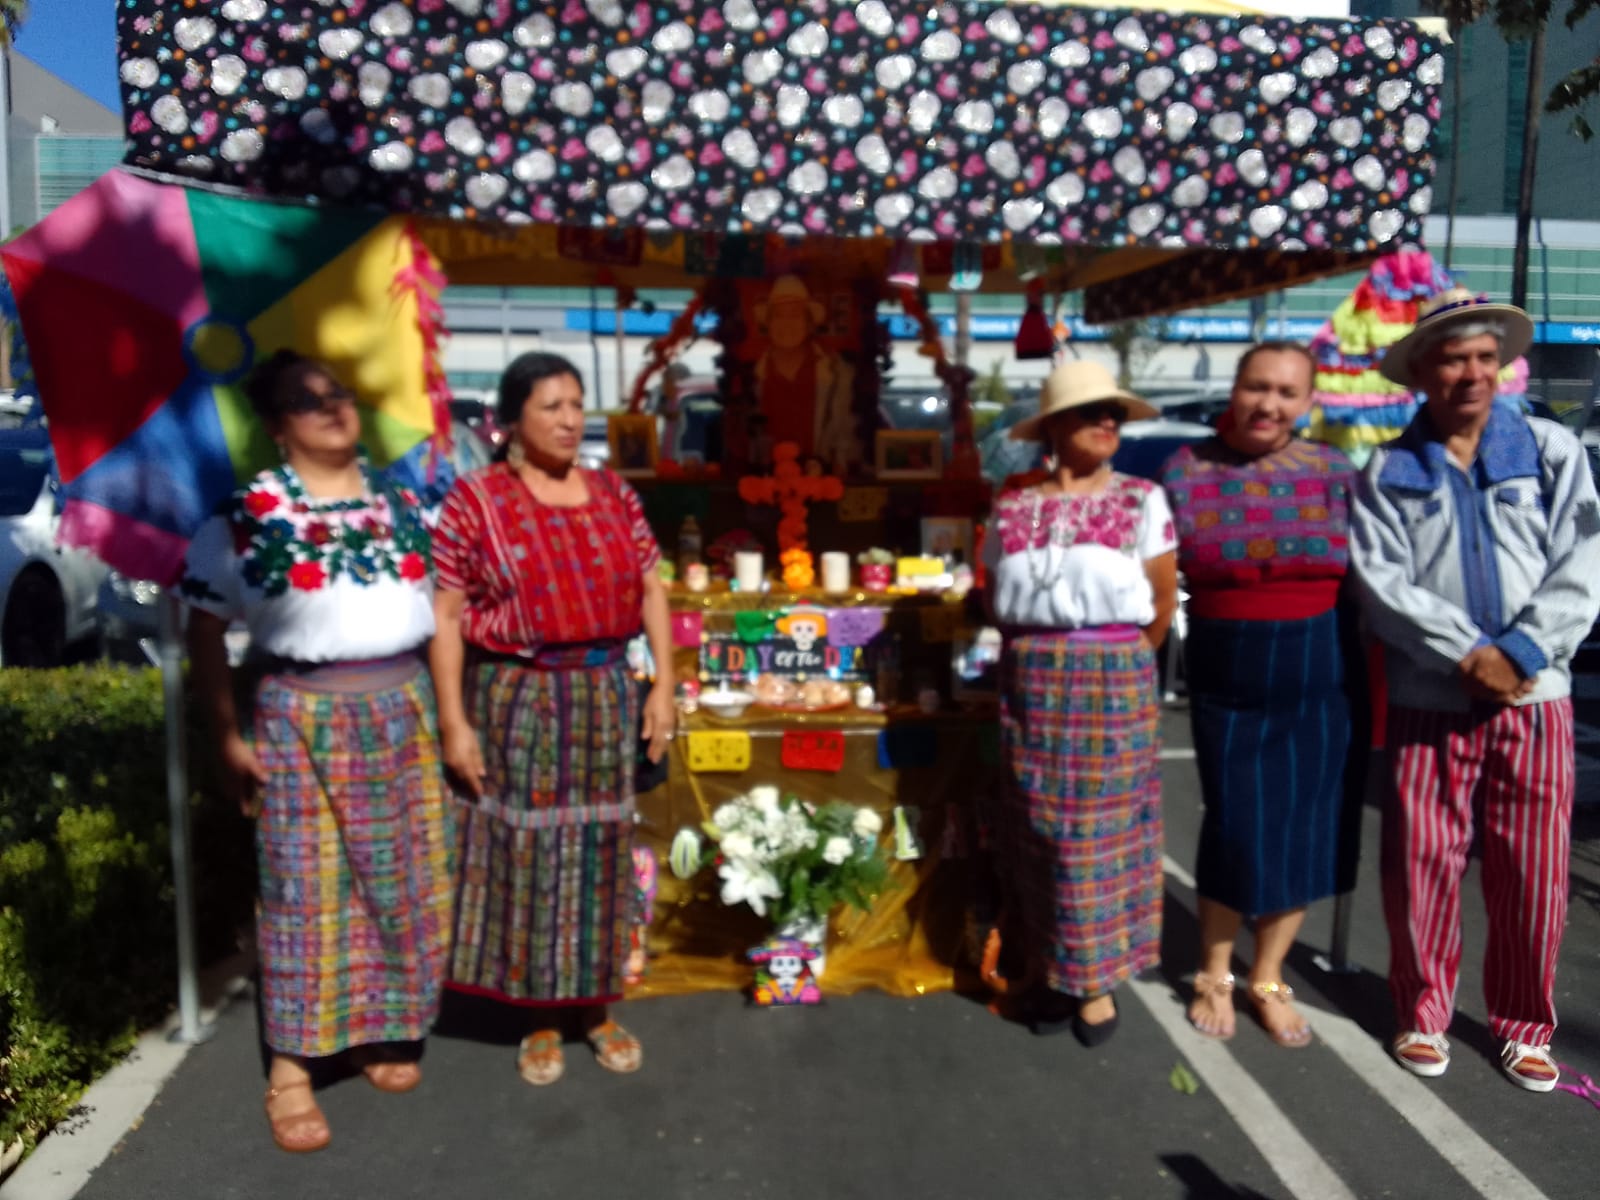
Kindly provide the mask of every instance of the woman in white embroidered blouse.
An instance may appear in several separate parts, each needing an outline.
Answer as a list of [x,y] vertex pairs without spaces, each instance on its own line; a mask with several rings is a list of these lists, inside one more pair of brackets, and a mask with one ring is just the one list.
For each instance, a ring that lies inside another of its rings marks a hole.
[[1156,415],[1147,403],[1119,388],[1108,370],[1093,362],[1074,362],[1055,369],[1041,390],[1041,412],[1014,427],[1012,437],[1044,441],[1054,455],[1050,476],[1036,486],[1004,493],[997,499],[986,544],[992,612],[1005,633],[1000,713],[1007,786],[996,818],[997,850],[1005,874],[1007,940],[1020,939],[1025,972],[1021,1014],[1039,1034],[1070,1028],[1085,1045],[1102,1044],[1116,1028],[1115,987],[1158,959],[1162,892],[1161,836],[1155,655],[1177,605],[1175,532],[1161,489],[1110,469],[1122,422]]
[[[327,1145],[330,1131],[313,1094],[307,1061],[351,1050],[372,1086],[390,1092],[408,1091],[421,1080],[415,1050],[436,1017],[450,930],[450,829],[431,684],[420,653],[433,631],[429,535],[410,497],[374,476],[359,453],[355,398],[323,365],[281,350],[254,371],[245,388],[253,407],[276,441],[283,461],[239,490],[191,542],[181,590],[191,608],[189,633],[194,685],[210,719],[225,782],[255,824],[260,886],[257,933],[265,1039],[272,1050],[266,1107],[274,1141],[286,1151],[311,1151]],[[252,638],[248,712],[238,712],[223,637],[229,622],[243,619]]]

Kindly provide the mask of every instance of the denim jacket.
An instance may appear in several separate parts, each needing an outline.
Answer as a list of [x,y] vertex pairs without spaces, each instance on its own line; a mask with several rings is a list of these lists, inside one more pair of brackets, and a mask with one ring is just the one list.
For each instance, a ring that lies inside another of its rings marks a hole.
[[1403,707],[1463,711],[1471,701],[1456,674],[1457,664],[1477,646],[1494,643],[1535,687],[1522,703],[1547,701],[1571,694],[1570,660],[1600,612],[1600,504],[1583,449],[1575,436],[1555,422],[1525,417],[1498,405],[1492,412],[1470,470],[1460,469],[1435,437],[1424,409],[1399,438],[1377,449],[1361,475],[1352,507],[1352,558],[1369,627],[1385,645],[1390,702]]

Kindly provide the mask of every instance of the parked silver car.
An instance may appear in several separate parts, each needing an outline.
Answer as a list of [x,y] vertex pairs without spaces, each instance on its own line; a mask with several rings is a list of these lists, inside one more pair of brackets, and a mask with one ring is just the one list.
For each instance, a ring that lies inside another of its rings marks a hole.
[[69,645],[95,633],[97,590],[108,572],[102,563],[86,551],[60,547],[56,540],[59,518],[57,482],[48,434],[41,423],[0,429],[0,667],[46,667],[60,664]]

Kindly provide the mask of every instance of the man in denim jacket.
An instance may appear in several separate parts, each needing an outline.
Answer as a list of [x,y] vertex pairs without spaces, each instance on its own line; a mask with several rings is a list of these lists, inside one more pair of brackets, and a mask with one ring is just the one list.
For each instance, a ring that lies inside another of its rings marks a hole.
[[1480,301],[1464,289],[1452,289],[1424,304],[1411,334],[1390,348],[1379,368],[1387,378],[1424,393],[1427,401],[1402,436],[1377,450],[1360,479],[1352,511],[1352,552],[1368,626],[1385,645],[1390,706],[1387,739],[1393,793],[1385,801],[1382,854],[1383,898],[1391,945],[1390,980],[1400,1031],[1391,1048],[1399,1064],[1418,1076],[1441,1076],[1450,1062],[1448,1041],[1461,951],[1460,886],[1472,840],[1474,805],[1481,802],[1482,874],[1489,923],[1485,984],[1490,1031],[1504,1043],[1501,1064],[1511,1081],[1531,1091],[1551,1091],[1559,1075],[1548,1048],[1554,1028],[1553,985],[1565,915],[1575,768],[1570,663],[1600,606],[1600,503],[1578,438],[1554,422],[1525,417],[1495,400],[1498,373],[1532,344],[1532,324],[1522,309]]

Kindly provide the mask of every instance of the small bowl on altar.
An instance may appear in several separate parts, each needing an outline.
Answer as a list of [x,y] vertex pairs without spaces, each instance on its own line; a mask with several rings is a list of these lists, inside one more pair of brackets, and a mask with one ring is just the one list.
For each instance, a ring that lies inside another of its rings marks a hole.
[[698,699],[700,706],[715,715],[727,719],[739,718],[750,706],[755,698],[750,692],[720,689],[715,691],[702,692]]

